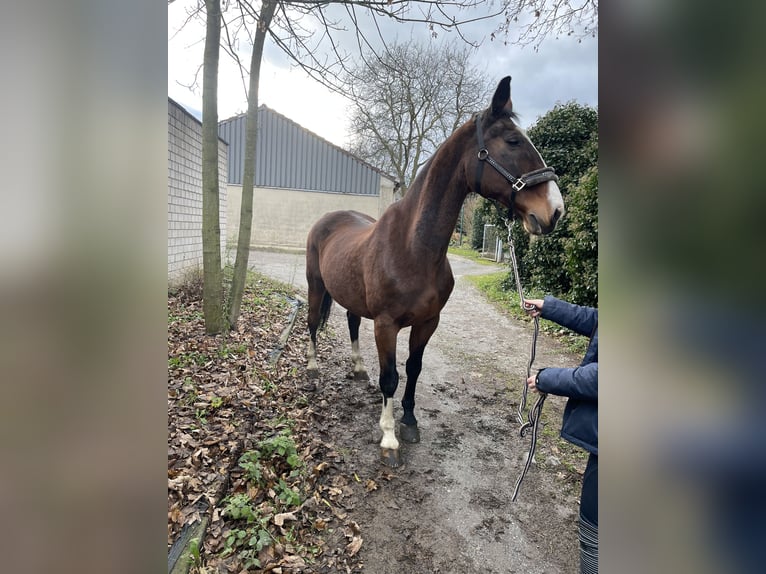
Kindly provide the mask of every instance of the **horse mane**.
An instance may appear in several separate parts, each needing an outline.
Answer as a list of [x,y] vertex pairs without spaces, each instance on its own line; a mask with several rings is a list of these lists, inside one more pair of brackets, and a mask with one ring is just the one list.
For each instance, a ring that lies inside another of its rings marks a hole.
[[[511,110],[507,112],[508,116],[518,127],[520,120],[519,115],[515,111]],[[472,116],[471,121],[475,121],[476,115],[480,115],[478,116],[484,121],[486,115],[489,111],[489,109],[485,109],[484,111],[478,113]]]
[[407,196],[412,192],[416,192],[421,189],[426,178],[434,158],[436,154],[441,147],[440,145],[429,158],[421,167],[418,171],[415,178],[412,183],[407,190]]
[[[418,171],[414,180],[407,190],[407,196],[412,192],[417,192],[422,186],[427,176],[432,163],[439,151],[449,138],[438,147]],[[519,116],[515,111],[511,110],[507,112],[509,120],[510,118],[514,123],[521,130]],[[474,122],[476,117],[479,116],[482,122],[483,121],[490,109],[486,109],[471,116],[470,122]]]

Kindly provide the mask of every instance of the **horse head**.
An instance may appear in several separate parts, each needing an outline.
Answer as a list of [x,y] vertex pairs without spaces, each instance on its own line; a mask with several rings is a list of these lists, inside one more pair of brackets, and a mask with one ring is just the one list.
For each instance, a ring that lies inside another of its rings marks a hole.
[[[469,154],[471,164],[475,165],[473,191],[502,205],[510,214],[520,218],[526,231],[533,235],[543,235],[552,232],[564,212],[564,204],[555,173],[545,162],[527,135],[514,121],[515,116],[510,96],[510,75],[501,80],[494,94],[490,107],[475,118],[478,153]],[[484,169],[486,163],[494,169]]]

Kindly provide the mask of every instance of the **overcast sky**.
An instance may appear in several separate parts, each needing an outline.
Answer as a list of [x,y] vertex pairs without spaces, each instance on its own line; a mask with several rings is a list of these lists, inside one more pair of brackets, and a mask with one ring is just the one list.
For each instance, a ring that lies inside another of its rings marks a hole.
[[[548,37],[536,52],[531,46],[504,45],[500,40],[490,41],[488,37],[494,26],[485,22],[466,29],[473,40],[485,39],[473,58],[475,65],[496,81],[507,75],[512,75],[512,99],[522,127],[528,127],[558,103],[573,101],[595,107],[598,103],[597,39],[590,38],[578,43],[576,39]],[[260,80],[260,102],[337,145],[345,147],[348,140],[347,125],[348,101],[307,77],[303,71],[293,68],[278,48],[267,40]],[[200,19],[190,22],[179,32],[189,6],[196,4],[196,0],[180,0],[168,5],[168,95],[201,119],[201,70],[195,87],[189,88],[202,61],[204,45],[204,22]],[[244,112],[247,106],[245,92],[239,70],[228,55],[222,52],[219,74],[219,121]],[[404,41],[414,38],[429,42],[429,33],[424,24],[408,25],[384,22],[383,31],[388,41]],[[352,37],[336,36],[339,42],[354,50]],[[249,46],[242,46],[241,59],[249,66]],[[455,37],[454,33],[439,32],[438,42]],[[373,25],[369,20],[359,24],[364,27]]]

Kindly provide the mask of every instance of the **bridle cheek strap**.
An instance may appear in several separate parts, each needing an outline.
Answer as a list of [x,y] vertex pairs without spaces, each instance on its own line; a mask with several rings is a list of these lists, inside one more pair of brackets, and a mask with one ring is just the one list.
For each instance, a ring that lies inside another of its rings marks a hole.
[[551,181],[557,182],[558,178],[553,167],[545,167],[523,174],[518,178],[514,176],[492,158],[485,146],[481,124],[482,114],[477,114],[475,118],[479,151],[477,156],[478,158],[475,182],[475,192],[480,194],[484,164],[488,163],[510,183],[512,188],[510,205],[508,209],[508,219],[513,219],[513,209],[517,192],[521,191],[524,187],[537,185],[544,182]]

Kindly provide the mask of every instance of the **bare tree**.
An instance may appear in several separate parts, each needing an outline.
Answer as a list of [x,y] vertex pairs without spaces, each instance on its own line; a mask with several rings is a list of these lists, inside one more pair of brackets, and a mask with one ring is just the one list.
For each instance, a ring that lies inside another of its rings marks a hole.
[[346,77],[348,94],[351,100],[351,112],[352,152],[384,171],[394,175],[406,190],[421,166],[444,140],[488,99],[491,81],[486,75],[470,64],[471,50],[469,46],[452,43],[446,46],[417,44],[411,41],[407,43],[394,45],[377,59],[369,56]]
[[[225,49],[240,65],[244,81],[245,71],[237,55],[237,44],[243,39],[254,46],[250,66],[250,73],[241,213],[236,262],[229,302],[228,324],[233,328],[238,318],[247,270],[252,221],[252,203],[255,167],[255,146],[257,130],[258,89],[259,73],[264,41],[268,35],[294,62],[311,76],[332,89],[342,91],[344,85],[340,74],[348,74],[349,54],[341,52],[332,35],[341,33],[340,15],[345,14],[353,22],[358,46],[361,51],[365,47],[374,55],[372,45],[359,26],[357,11],[370,15],[386,52],[385,43],[377,19],[383,17],[399,22],[426,22],[436,35],[436,27],[458,29],[462,23],[498,16],[500,11],[487,16],[486,10],[477,18],[459,19],[446,13],[450,8],[461,10],[484,4],[479,0],[443,0],[434,3],[428,0],[420,0],[409,3],[417,6],[417,10],[398,0],[380,2],[307,0],[262,0],[259,10],[248,0],[238,0],[230,4],[229,19],[224,18],[223,24],[226,35]],[[315,41],[329,43],[329,56],[321,57]],[[330,14],[331,7],[342,9],[338,15]],[[414,158],[419,159],[423,152],[417,152]],[[320,33],[314,33],[318,26]]]
[[[294,64],[323,85],[342,94],[345,87],[343,80],[354,60],[354,54],[374,58],[388,51],[390,24],[418,24],[427,27],[434,38],[443,32],[452,32],[469,46],[480,46],[485,36],[473,37],[467,30],[473,23],[484,22],[495,28],[487,35],[491,40],[502,39],[507,43],[523,45],[534,43],[537,47],[547,36],[574,35],[579,38],[596,37],[598,29],[598,0],[501,0],[489,3],[485,0],[277,0],[277,7],[273,22],[268,31],[272,40]],[[236,0],[236,4],[248,6],[250,13],[256,13],[248,0]],[[350,44],[355,45],[355,54],[343,47]]]
[[236,257],[229,300],[228,319],[231,329],[235,326],[240,310],[246,279],[250,245],[255,171],[255,161],[257,130],[259,78],[261,62],[267,30],[272,21],[277,3],[276,0],[264,0],[259,14],[251,58],[248,108],[246,118],[246,128],[245,155],[240,216],[240,226],[238,236]]
[[219,51],[221,20],[220,0],[205,0],[206,14],[206,33],[203,68],[202,166],[202,235],[203,257],[203,310],[206,332],[213,334],[221,332],[224,327],[223,302],[223,281],[221,261],[219,211],[218,128],[217,103]]
[[[503,37],[506,44],[533,45],[536,50],[545,39],[552,35],[556,37],[565,36],[577,37],[579,42],[590,37],[595,38],[598,34],[598,0],[513,0],[506,2],[505,21],[498,29],[498,33]],[[499,34],[495,33],[491,36],[493,40]]]

